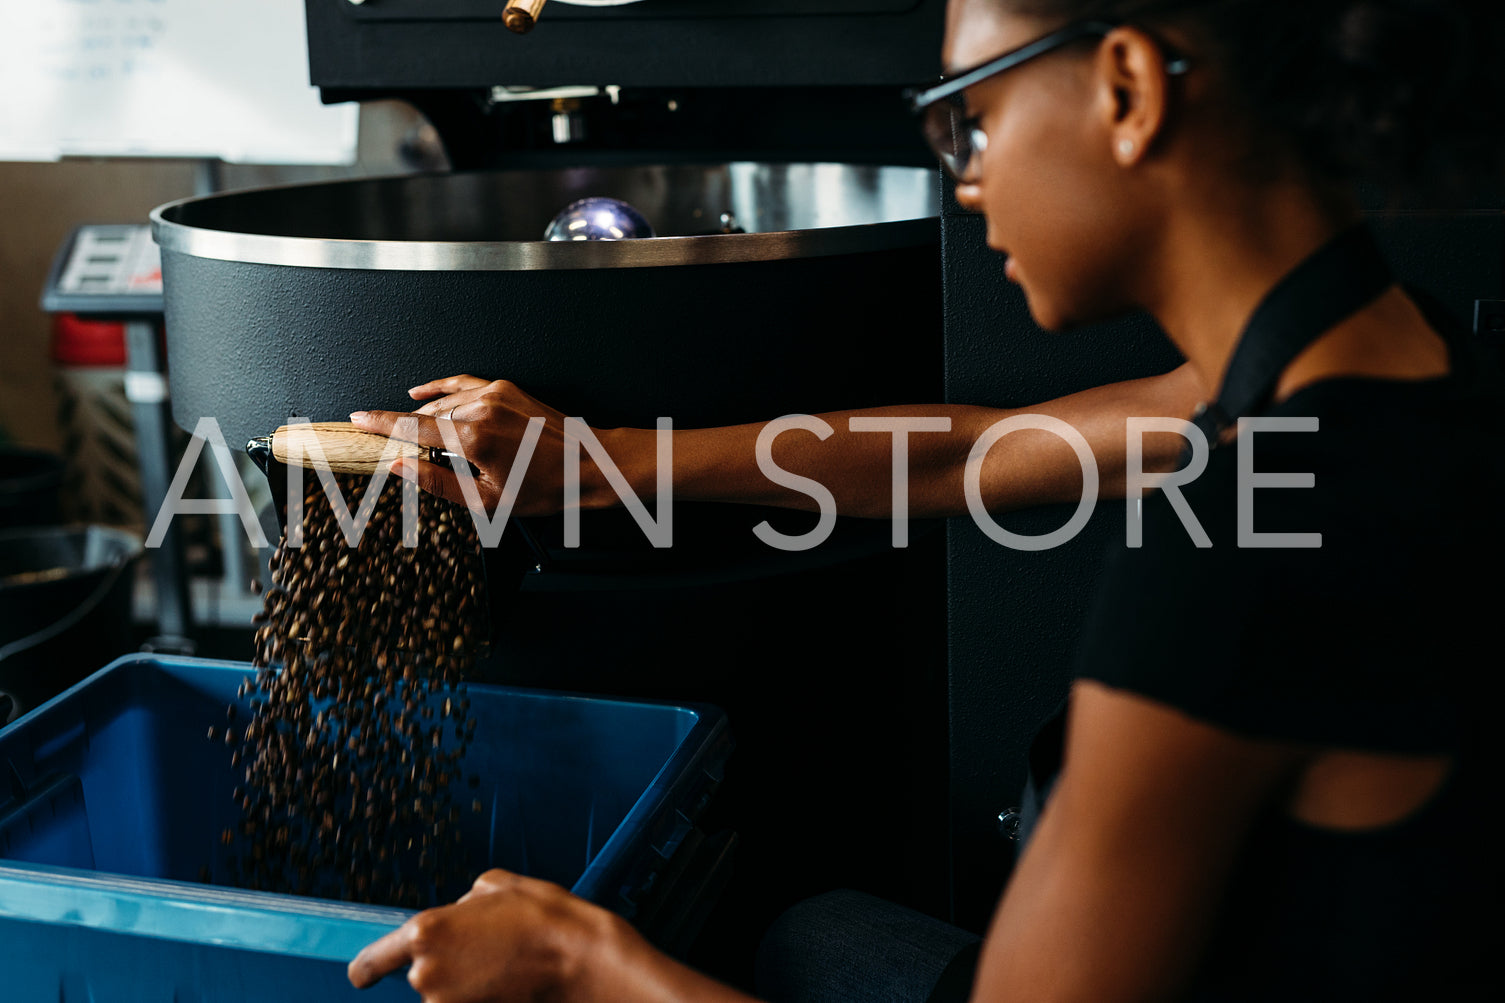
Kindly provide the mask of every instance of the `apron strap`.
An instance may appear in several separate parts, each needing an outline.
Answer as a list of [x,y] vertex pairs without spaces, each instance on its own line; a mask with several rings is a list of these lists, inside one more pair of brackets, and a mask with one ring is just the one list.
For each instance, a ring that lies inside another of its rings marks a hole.
[[1258,413],[1269,404],[1282,372],[1297,355],[1328,331],[1373,302],[1396,281],[1368,226],[1361,223],[1339,234],[1284,277],[1259,304],[1239,338],[1215,402],[1200,406],[1193,420],[1207,438],[1210,447],[1217,448],[1223,432],[1241,417]]

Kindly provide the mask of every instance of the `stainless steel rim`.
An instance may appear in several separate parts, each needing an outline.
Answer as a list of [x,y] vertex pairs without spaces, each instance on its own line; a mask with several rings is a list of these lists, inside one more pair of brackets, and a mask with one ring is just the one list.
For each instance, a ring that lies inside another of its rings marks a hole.
[[[498,271],[660,267],[765,261],[867,252],[916,246],[939,240],[938,204],[927,207],[933,215],[855,225],[821,226],[798,230],[664,237],[617,241],[552,242],[548,241],[449,241],[297,237],[217,229],[184,223],[177,217],[206,199],[235,197],[231,194],[181,199],[156,208],[150,214],[153,236],[163,251],[225,261],[313,268],[418,271]],[[883,168],[887,170],[911,170],[929,175],[921,168]],[[311,185],[289,185],[285,189],[308,189]]]
[[935,218],[808,231],[653,238],[629,241],[553,242],[449,242],[344,240],[284,237],[225,232],[185,226],[162,217],[177,202],[152,211],[153,236],[164,251],[226,261],[306,267],[379,270],[517,270],[655,267],[760,261],[835,255],[913,246],[939,237],[939,223]]

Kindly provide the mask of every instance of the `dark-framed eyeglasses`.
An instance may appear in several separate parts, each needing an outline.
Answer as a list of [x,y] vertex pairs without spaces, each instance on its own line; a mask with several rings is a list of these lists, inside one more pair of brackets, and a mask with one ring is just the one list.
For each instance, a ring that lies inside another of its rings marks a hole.
[[[959,73],[930,87],[911,89],[904,94],[912,112],[921,117],[922,132],[945,169],[958,181],[966,181],[976,155],[986,148],[987,138],[976,116],[967,116],[963,94],[967,88],[1034,59],[1084,39],[1105,37],[1121,25],[1103,20],[1087,20],[1073,23]],[[1183,75],[1189,68],[1190,62],[1181,56],[1167,60],[1166,71],[1172,75]]]

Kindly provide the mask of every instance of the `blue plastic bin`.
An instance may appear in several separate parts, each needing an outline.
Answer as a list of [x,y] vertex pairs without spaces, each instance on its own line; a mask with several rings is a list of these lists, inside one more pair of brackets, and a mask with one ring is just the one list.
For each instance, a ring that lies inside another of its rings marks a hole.
[[[0,998],[9,1003],[71,1001],[411,1000],[417,998],[399,977],[359,994],[345,980],[345,965],[362,947],[412,915],[402,910],[248,891],[199,882],[200,869],[209,864],[214,881],[224,874],[218,835],[237,820],[230,793],[237,781],[227,753],[206,741],[208,726],[221,723],[241,681],[254,673],[249,664],[138,655],[118,660],[0,732]],[[559,883],[629,918],[717,785],[732,742],[723,714],[714,708],[577,697],[477,685],[469,689],[478,728],[464,767],[479,776],[483,813],[467,813],[467,861],[475,873],[494,865]]]

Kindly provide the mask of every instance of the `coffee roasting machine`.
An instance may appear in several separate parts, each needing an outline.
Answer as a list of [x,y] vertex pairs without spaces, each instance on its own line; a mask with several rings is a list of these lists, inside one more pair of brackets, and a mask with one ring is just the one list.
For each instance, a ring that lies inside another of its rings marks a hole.
[[[720,424],[842,408],[942,400],[1012,406],[1174,366],[1177,357],[1152,325],[1134,319],[1063,337],[1038,331],[983,240],[981,219],[958,208],[900,101],[901,88],[936,75],[944,20],[944,0],[635,0],[509,4],[502,0],[306,0],[311,77],[327,102],[402,98],[423,112],[442,138],[451,173],[226,194],[159,209],[174,420],[187,429],[214,415],[232,444],[269,432],[293,415],[337,421],[356,408],[408,409],[407,386],[460,371],[510,379],[545,402],[597,425]],[[813,515],[678,504],[674,549],[655,551],[624,512],[590,514],[578,549],[564,548],[555,522],[530,525],[542,557],[499,614],[489,678],[517,685],[712,702],[727,710],[739,746],[711,819],[702,824],[705,872],[731,875],[708,922],[702,961],[735,977],[745,960],[731,950],[800,896],[854,886],[981,929],[1013,855],[996,819],[1018,793],[1028,736],[1064,693],[1071,649],[1105,542],[1121,529],[1122,509],[1104,504],[1072,545],[1030,555],[1001,548],[968,522],[911,528],[909,547],[893,549],[887,523],[842,522],[828,544],[804,555],[770,551],[751,532],[764,518],[788,534],[808,532]],[[1503,297],[1499,216],[1466,212],[1451,218],[1388,215],[1382,228],[1398,255],[1462,312]],[[541,242],[548,220],[575,197],[622,197],[670,240],[573,245]],[[1000,520],[1017,533],[1048,533],[1070,514],[1044,509]],[[525,35],[504,24],[503,8],[525,6],[537,21]]]

